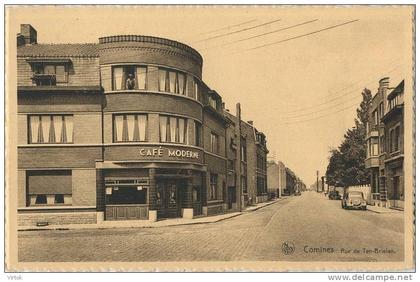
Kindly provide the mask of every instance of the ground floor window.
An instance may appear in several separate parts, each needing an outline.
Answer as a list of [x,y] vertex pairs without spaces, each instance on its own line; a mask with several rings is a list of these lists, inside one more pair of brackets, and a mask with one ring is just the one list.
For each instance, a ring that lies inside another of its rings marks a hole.
[[52,170],[48,171],[43,170],[39,171],[27,171],[27,206],[46,205],[72,205],[72,174],[71,170]]
[[113,187],[106,187],[106,204],[112,205],[123,204],[147,204],[147,191],[148,189],[141,186],[117,186]]

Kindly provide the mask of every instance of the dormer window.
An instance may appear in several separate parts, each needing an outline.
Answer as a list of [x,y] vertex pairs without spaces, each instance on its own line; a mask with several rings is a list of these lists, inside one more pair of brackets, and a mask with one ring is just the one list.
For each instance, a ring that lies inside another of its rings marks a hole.
[[34,64],[33,65],[33,75],[32,79],[35,84],[40,86],[45,85],[55,85],[58,83],[68,83],[68,72],[66,64],[62,63],[39,62]]
[[213,108],[217,110],[217,100],[213,97],[209,96],[209,105]]

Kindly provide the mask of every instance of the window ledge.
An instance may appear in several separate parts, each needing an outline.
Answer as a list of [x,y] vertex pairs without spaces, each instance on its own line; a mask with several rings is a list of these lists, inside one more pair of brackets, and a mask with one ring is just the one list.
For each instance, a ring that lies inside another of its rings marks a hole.
[[206,204],[218,204],[221,203],[219,204],[223,203],[223,200],[211,200],[206,202],[208,203]]
[[148,90],[142,90],[136,89],[134,90],[113,90],[105,91],[105,94],[149,94],[166,95],[174,97],[180,97],[191,100],[203,106],[203,104],[198,100],[194,98],[190,97],[186,95],[168,92],[164,92]]

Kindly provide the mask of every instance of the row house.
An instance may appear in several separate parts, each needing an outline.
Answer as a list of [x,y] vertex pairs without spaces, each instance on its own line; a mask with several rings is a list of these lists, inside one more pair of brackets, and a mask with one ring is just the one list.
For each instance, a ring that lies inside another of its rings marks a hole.
[[[266,137],[250,124],[245,125],[227,116],[221,96],[202,81],[203,59],[197,51],[186,45],[169,39],[136,35],[123,35],[100,37],[98,43],[80,44],[37,44],[37,31],[30,24],[21,24],[21,32],[17,35],[18,155],[18,224],[23,226],[53,224],[96,223],[105,220],[155,220],[178,217],[189,218],[218,214],[240,209],[239,199],[245,198],[242,192],[254,202],[266,200]],[[242,126],[245,134],[236,134]],[[233,121],[234,133],[229,132]],[[236,180],[243,177],[243,182]]]
[[396,87],[390,87],[389,78],[385,77],[380,80],[378,90],[372,99],[369,109],[369,119],[366,125],[366,155],[365,166],[370,172],[371,198],[369,200],[372,205],[402,209],[404,208],[404,172],[403,168],[404,152],[404,80],[399,83]]
[[229,207],[243,208],[246,206],[268,201],[267,180],[267,156],[268,152],[266,138],[264,134],[255,128],[252,121],[245,122],[241,119],[240,111],[241,112],[240,104],[237,104],[235,116],[226,109],[225,112],[225,117],[229,120],[229,124],[227,128],[227,148],[228,170],[228,203]]
[[270,198],[277,198],[281,197],[281,193],[286,189],[286,168],[283,162],[279,161],[271,160],[267,162],[267,175],[268,191]]

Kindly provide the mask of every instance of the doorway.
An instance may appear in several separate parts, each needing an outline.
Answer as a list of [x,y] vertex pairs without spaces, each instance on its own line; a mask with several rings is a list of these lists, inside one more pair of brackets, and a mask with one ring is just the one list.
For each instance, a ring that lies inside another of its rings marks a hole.
[[232,187],[233,186],[229,187],[228,188],[228,209],[232,209],[233,208],[233,204],[236,203],[236,190],[234,186]]
[[172,218],[181,217],[181,191],[180,187],[182,187],[184,180],[159,179],[158,179],[156,183],[156,189],[157,187],[156,196],[157,213],[158,219],[165,218]]

